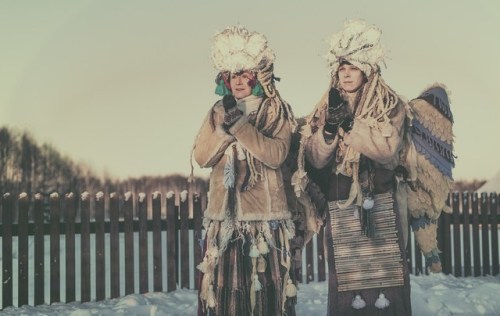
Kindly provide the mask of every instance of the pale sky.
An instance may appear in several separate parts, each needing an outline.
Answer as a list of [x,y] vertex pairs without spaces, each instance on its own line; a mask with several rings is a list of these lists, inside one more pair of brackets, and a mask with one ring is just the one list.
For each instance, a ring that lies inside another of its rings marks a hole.
[[[74,160],[90,164],[97,171],[120,177],[177,173],[190,174],[189,158],[194,138],[206,113],[218,98],[214,93],[216,72],[209,59],[213,34],[230,25],[241,24],[250,30],[264,33],[276,55],[275,75],[282,80],[276,84],[283,98],[291,104],[297,117],[308,114],[327,88],[329,79],[324,56],[328,48],[326,39],[341,28],[346,19],[364,19],[382,29],[382,41],[390,51],[382,74],[388,84],[408,100],[417,97],[430,83],[443,82],[451,92],[451,106],[454,116],[456,167],[453,174],[456,179],[488,179],[500,170],[499,124],[500,110],[500,1],[260,1],[228,1],[38,0],[0,0],[0,124],[31,132],[39,143],[49,143]],[[195,167],[195,175],[204,176],[210,171]]]

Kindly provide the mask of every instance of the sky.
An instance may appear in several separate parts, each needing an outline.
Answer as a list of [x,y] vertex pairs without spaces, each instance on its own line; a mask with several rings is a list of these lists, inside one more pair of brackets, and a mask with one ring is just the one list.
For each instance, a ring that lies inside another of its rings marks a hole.
[[[407,100],[416,97],[430,84],[441,82],[448,87],[454,119],[456,167],[454,171],[454,179],[490,179],[499,169],[500,151],[496,137],[500,131],[497,121],[500,116],[500,41],[496,40],[500,27],[500,2],[494,0],[462,1],[307,1],[289,0],[240,2],[236,1],[90,0],[71,1],[57,0],[0,0],[0,125],[30,132],[39,143],[49,143],[73,160],[91,165],[97,171],[121,178],[146,175],[189,174],[192,144],[204,117],[218,98],[214,93],[216,72],[210,60],[211,41],[215,33],[230,25],[239,24],[266,35],[276,55],[275,75],[282,80],[276,85],[282,97],[289,102],[298,117],[308,114],[326,90],[329,82],[325,56],[328,46],[325,39],[341,29],[345,19],[364,19],[382,29],[382,42],[389,50],[382,73],[385,81]],[[195,167],[195,175],[206,176],[210,171]]]

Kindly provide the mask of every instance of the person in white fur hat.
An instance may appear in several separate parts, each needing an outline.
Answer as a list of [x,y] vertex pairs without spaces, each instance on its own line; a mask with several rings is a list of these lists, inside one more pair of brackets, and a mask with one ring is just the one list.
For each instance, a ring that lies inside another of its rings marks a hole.
[[327,57],[331,78],[328,89],[302,128],[302,154],[298,160],[299,169],[293,177],[293,183],[300,193],[310,179],[320,184],[329,203],[329,211],[326,215],[325,234],[329,273],[328,315],[411,315],[409,272],[406,258],[405,243],[407,222],[405,213],[398,212],[394,169],[399,165],[399,152],[403,145],[406,118],[405,103],[382,79],[380,67],[386,53],[380,42],[381,30],[363,20],[346,21],[343,29],[331,37],[330,48]]
[[290,277],[293,267],[290,251],[290,240],[294,237],[295,229],[287,203],[281,166],[288,154],[292,133],[297,125],[290,107],[280,96],[274,85],[273,65],[275,57],[264,35],[239,26],[232,26],[215,35],[212,53],[212,60],[218,72],[215,92],[222,97],[209,111],[196,138],[193,153],[196,161],[202,168],[211,168],[208,202],[204,215],[204,226],[206,230],[206,238],[204,242],[204,259],[197,267],[201,272],[199,298],[199,315],[295,315],[296,293],[295,280]]

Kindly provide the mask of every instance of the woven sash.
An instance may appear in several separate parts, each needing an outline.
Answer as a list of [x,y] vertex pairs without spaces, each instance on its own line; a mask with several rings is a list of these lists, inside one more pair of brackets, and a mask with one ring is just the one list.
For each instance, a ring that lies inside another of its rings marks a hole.
[[361,230],[360,220],[353,215],[358,206],[352,205],[343,210],[339,209],[336,202],[328,202],[332,236],[333,252],[335,263],[339,292],[364,289],[400,286],[404,286],[402,257],[400,251],[397,234],[396,221],[394,210],[393,198],[391,193],[375,195],[375,203],[372,212],[375,228],[375,236],[371,238],[366,237]]

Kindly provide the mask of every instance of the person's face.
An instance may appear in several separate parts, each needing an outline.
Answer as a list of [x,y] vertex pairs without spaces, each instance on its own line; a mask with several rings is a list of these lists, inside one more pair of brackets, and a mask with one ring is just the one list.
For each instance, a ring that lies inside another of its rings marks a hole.
[[245,71],[237,73],[231,73],[230,78],[230,84],[233,95],[236,99],[241,99],[246,97],[250,95],[252,88],[251,84],[255,80],[252,72],[248,71]]
[[353,93],[357,91],[361,87],[364,82],[364,75],[362,71],[354,65],[350,64],[344,64],[339,67],[338,74],[340,85],[342,89],[348,93]]

